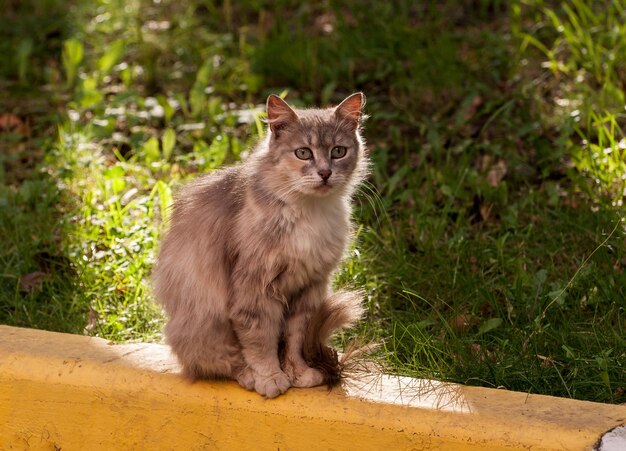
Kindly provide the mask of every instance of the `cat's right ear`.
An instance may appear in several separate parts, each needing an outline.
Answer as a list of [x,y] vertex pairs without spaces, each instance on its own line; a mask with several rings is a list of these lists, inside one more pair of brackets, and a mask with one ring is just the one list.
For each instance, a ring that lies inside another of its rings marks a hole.
[[269,126],[272,133],[277,137],[279,136],[281,130],[290,124],[298,120],[297,114],[295,112],[286,102],[276,95],[270,95],[267,100],[266,108]]

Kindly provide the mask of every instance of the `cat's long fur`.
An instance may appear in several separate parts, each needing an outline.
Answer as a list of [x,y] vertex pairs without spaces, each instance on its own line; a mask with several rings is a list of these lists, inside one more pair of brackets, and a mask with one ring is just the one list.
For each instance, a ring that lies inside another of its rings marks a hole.
[[[157,299],[164,307],[169,319],[165,329],[166,339],[182,364],[185,375],[192,379],[225,377],[238,380],[241,385],[268,397],[275,397],[292,386],[305,387],[334,382],[341,371],[335,352],[325,345],[332,331],[353,324],[363,312],[359,293],[343,292],[331,293],[330,284],[332,275],[344,253],[351,231],[351,197],[356,186],[365,176],[367,165],[366,149],[360,134],[361,111],[365,101],[363,94],[357,92],[335,108],[294,110],[278,97],[269,96],[267,106],[269,125],[268,135],[245,162],[201,176],[181,190],[174,205],[169,230],[163,240],[153,279]],[[293,152],[303,148],[310,149],[313,159],[302,160]],[[332,149],[346,147],[346,156],[331,159],[343,152]]]

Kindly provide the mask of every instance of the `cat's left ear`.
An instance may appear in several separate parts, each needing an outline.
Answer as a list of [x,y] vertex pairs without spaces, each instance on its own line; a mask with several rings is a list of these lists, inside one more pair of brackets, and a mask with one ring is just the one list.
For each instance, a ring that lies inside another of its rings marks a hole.
[[298,120],[297,114],[295,112],[283,99],[275,95],[270,95],[267,100],[266,110],[270,129],[278,138],[280,130],[289,125],[289,124]]
[[338,105],[335,109],[335,114],[345,120],[355,128],[358,126],[362,118],[362,110],[365,104],[366,100],[365,96],[362,92],[358,92],[349,96]]

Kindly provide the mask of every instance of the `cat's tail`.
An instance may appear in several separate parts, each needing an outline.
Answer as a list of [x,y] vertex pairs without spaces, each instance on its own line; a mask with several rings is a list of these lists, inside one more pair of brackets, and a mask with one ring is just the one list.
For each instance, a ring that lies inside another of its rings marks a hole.
[[359,291],[348,291],[340,290],[326,298],[309,322],[303,346],[303,356],[308,365],[321,371],[325,379],[325,383],[331,386],[336,384],[341,378],[346,360],[343,355],[340,359],[336,350],[327,345],[332,334],[354,325],[363,315],[365,311],[362,304],[363,298],[363,293]]

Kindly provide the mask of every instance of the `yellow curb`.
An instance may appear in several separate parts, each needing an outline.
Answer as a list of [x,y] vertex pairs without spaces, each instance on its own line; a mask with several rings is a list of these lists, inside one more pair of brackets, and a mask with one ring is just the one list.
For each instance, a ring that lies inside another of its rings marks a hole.
[[507,391],[463,386],[381,375],[348,380],[338,389],[292,389],[277,399],[267,400],[230,382],[201,382],[190,384],[177,375],[178,367],[166,346],[155,344],[112,345],[104,339],[0,326],[0,449],[91,450],[163,449],[294,450],[409,450],[432,449],[472,450],[521,449],[546,450],[590,450],[604,433],[626,423],[626,407],[593,403]]

